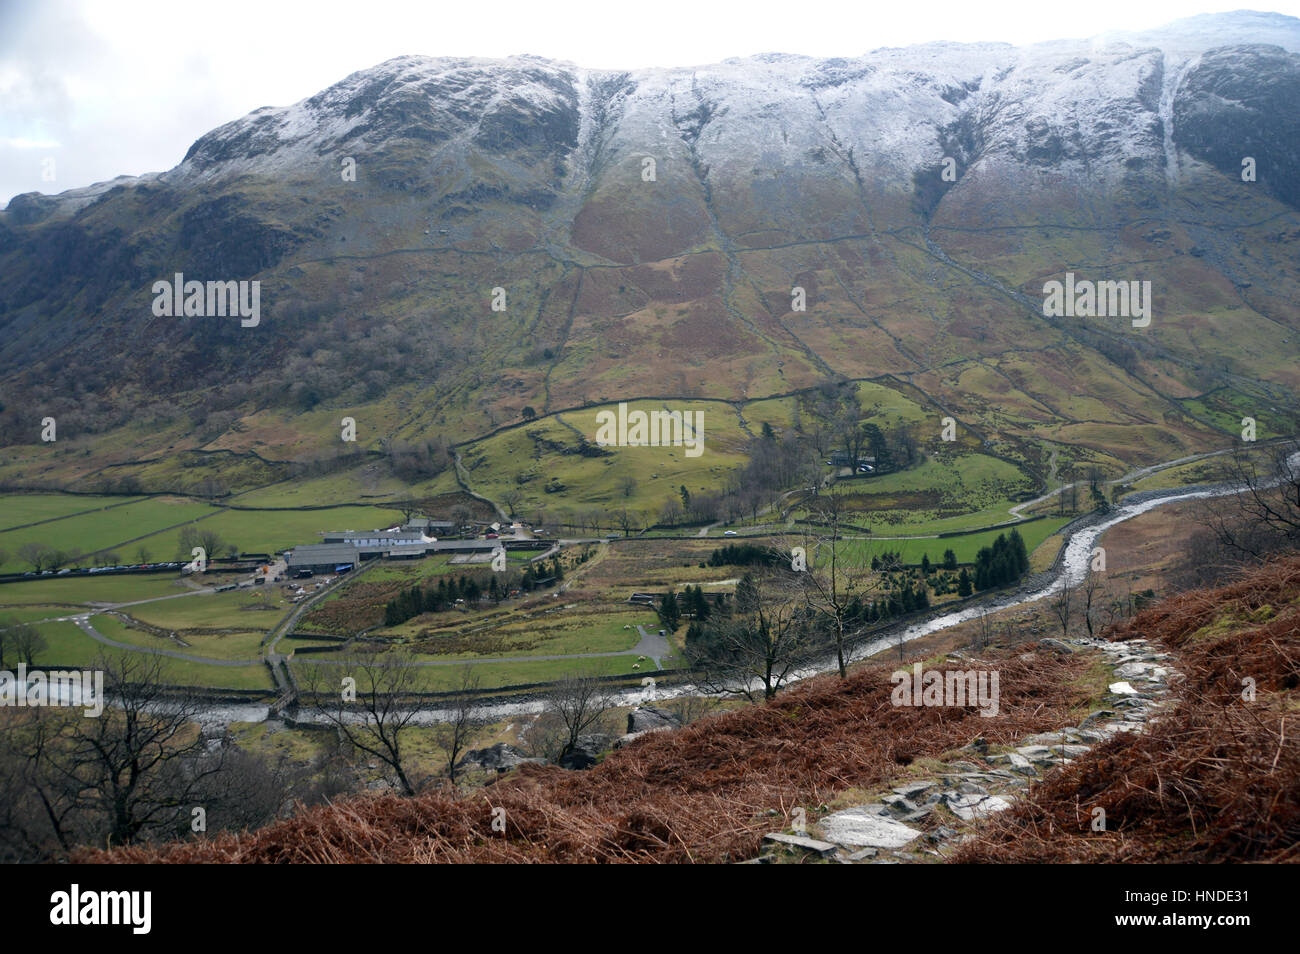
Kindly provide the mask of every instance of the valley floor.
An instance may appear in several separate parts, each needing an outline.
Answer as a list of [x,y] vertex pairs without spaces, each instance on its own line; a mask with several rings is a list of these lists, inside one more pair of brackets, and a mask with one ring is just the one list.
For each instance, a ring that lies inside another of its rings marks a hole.
[[[758,858],[772,830],[798,836],[845,830],[843,810],[891,800],[891,831],[899,810],[929,809],[916,828],[928,830],[908,859],[971,861],[1293,861],[1300,838],[1300,748],[1284,732],[1300,680],[1300,560],[1291,556],[1218,590],[1190,592],[1156,603],[1104,635],[1118,650],[1079,641],[1070,652],[1039,637],[991,645],[977,656],[944,652],[921,661],[929,669],[964,667],[1001,672],[999,716],[984,719],[977,708],[893,706],[889,664],[865,667],[844,680],[824,675],[796,686],[770,703],[707,717],[677,731],[650,733],[583,773],[529,764],[470,794],[432,793],[409,799],[381,795],[315,808],[252,833],[99,854],[92,860],[195,862],[564,862],[587,861],[726,862]],[[768,854],[789,860],[822,860],[822,850],[801,848],[796,837]],[[1006,805],[989,802],[991,778],[1022,792]],[[1105,809],[1105,828],[1095,831],[1093,806]],[[855,860],[885,860],[879,849]],[[505,831],[493,830],[493,817],[505,817]],[[1136,695],[1113,685],[1131,680]],[[1256,693],[1242,698],[1247,676]],[[1153,697],[1168,692],[1163,709]]]

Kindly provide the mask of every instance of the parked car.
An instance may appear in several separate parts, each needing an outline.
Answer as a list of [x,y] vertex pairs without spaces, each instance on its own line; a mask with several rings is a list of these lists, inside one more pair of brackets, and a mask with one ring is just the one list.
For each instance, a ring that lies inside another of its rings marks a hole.
[[738,536],[737,532],[733,530],[724,531],[724,536]]

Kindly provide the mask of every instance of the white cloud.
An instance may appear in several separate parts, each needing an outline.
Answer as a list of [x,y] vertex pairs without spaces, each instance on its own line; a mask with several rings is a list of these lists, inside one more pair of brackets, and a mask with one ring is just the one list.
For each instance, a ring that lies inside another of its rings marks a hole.
[[60,148],[60,143],[54,140],[29,139],[20,137],[0,137],[0,148],[27,150],[52,150]]

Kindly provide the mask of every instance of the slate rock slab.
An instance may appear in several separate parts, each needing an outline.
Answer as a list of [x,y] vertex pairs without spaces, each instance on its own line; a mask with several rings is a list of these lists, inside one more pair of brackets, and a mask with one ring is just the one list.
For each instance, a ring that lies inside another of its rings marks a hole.
[[903,847],[919,836],[921,832],[903,823],[879,815],[867,808],[855,807],[831,814],[820,821],[818,827],[822,837],[838,844],[858,848],[869,847],[890,849]]

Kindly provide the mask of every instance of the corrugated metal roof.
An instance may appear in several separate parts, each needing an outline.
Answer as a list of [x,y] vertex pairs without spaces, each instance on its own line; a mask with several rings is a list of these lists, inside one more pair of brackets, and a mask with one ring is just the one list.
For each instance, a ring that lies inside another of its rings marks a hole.
[[416,517],[407,522],[404,526],[411,528],[429,528],[448,529],[454,526],[453,522],[432,520],[428,518],[420,517]]
[[320,565],[334,563],[356,562],[359,558],[361,551],[358,547],[347,543],[330,543],[328,544],[313,544],[294,547],[292,552],[286,559],[286,565],[290,567],[306,565]]
[[439,541],[428,545],[429,549],[436,552],[461,551],[465,552],[488,551],[495,549],[505,541],[498,540],[465,540],[463,541]]
[[383,546],[388,546],[396,544],[420,542],[423,538],[421,531],[332,531],[324,533],[322,537],[325,543],[359,543],[364,545]]
[[411,545],[407,545],[391,547],[386,550],[386,556],[395,557],[407,557],[420,555],[421,556],[425,554],[429,546],[426,544],[415,544]]

